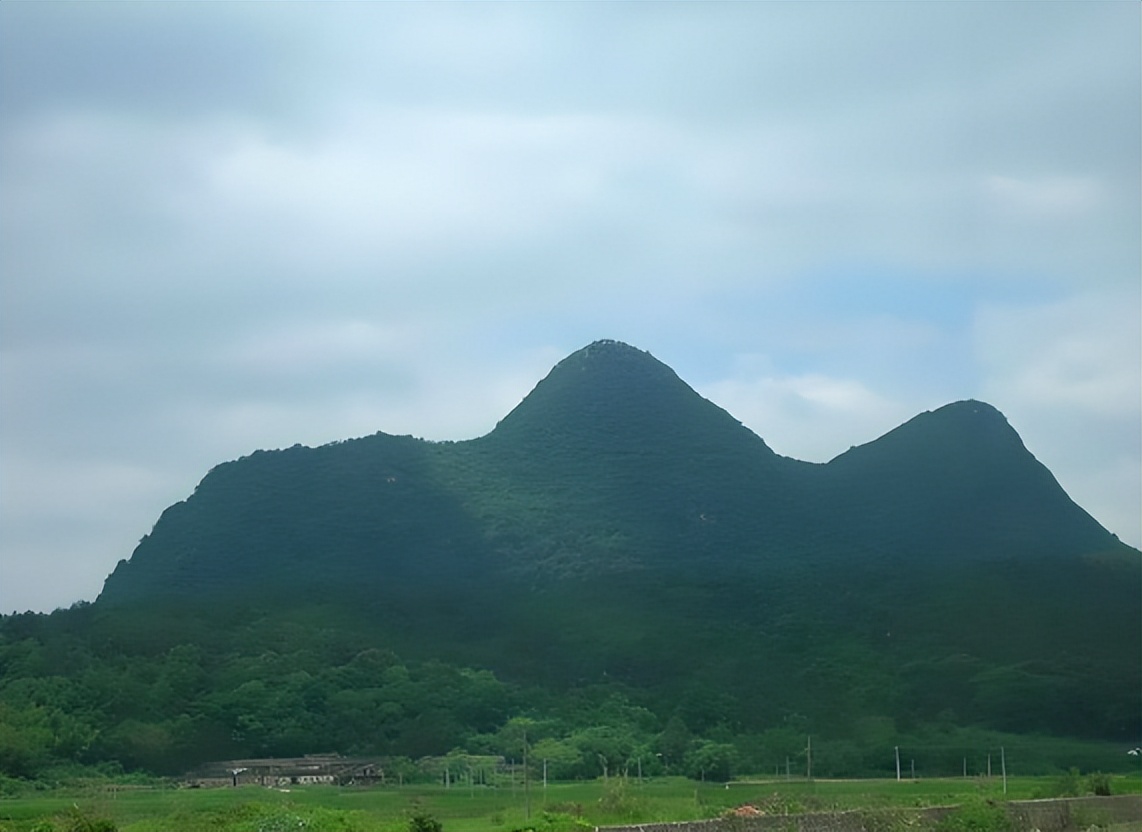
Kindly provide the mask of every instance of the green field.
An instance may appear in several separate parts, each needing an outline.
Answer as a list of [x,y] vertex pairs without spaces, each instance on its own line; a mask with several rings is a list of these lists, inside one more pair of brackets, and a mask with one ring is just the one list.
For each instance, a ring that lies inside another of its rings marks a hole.
[[[636,822],[672,821],[714,817],[728,809],[750,803],[772,813],[838,809],[906,807],[958,804],[983,798],[1004,799],[1002,779],[976,779],[802,781],[766,780],[736,782],[729,784],[698,783],[677,777],[642,781],[613,779],[605,781],[532,785],[530,789],[423,786],[348,788],[313,786],[294,787],[287,791],[252,786],[210,789],[185,789],[101,784],[32,793],[0,800],[0,830],[6,832],[105,832],[281,832],[298,829],[329,830],[333,832],[405,832],[413,815],[427,815],[440,821],[445,832],[463,832],[534,829],[538,832],[556,832]],[[1008,778],[1007,799],[1055,796],[1070,786],[1063,777]],[[1142,777],[1113,777],[1113,793],[1142,793]]]

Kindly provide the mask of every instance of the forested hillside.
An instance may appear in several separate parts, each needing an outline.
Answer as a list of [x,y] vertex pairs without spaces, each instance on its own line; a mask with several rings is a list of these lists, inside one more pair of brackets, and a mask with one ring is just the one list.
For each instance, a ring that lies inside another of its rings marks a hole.
[[957,768],[973,749],[1022,748],[1027,767],[1113,766],[1142,732],[1142,560],[1071,501],[999,412],[983,402],[959,402],[920,416],[824,465],[785,458],[648,354],[616,342],[597,342],[565,359],[487,437],[445,444],[379,434],[321,447],[265,451],[214,468],[188,499],[168,508],[92,605],[0,620],[0,772],[27,778],[71,762],[177,772],[204,760],[328,751],[408,757],[450,752],[517,754],[522,724],[558,776],[594,776],[632,762],[701,776],[767,770],[803,755],[808,735],[820,749],[818,774],[883,771],[896,744],[923,746],[932,764]]

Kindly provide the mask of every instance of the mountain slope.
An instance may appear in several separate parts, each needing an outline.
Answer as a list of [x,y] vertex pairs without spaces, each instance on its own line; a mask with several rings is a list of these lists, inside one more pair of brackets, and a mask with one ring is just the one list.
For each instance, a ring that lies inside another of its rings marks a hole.
[[821,466],[781,457],[725,411],[705,400],[649,354],[609,340],[590,345],[563,360],[490,434],[467,442],[437,443],[381,434],[322,447],[263,452],[212,469],[189,499],[168,509],[133,554],[110,575],[96,606],[109,619],[176,604],[191,618],[245,606],[267,615],[293,615],[293,609],[340,610],[336,630],[419,661],[437,659],[492,669],[511,681],[559,692],[599,683],[629,685],[665,720],[678,707],[720,696],[716,718],[687,712],[687,723],[762,728],[797,716],[840,735],[871,715],[922,724],[952,715],[964,724],[1029,731],[1123,737],[1138,729],[1142,647],[1139,553],[1121,544],[1071,500],[996,409],[980,402],[960,402],[932,411]]
[[1000,412],[986,403],[964,400],[918,416],[875,441],[849,450],[826,465],[835,523],[849,529],[853,538],[872,550],[961,557],[1077,554],[1114,546],[1113,537],[1067,496],[1050,472],[1034,458]]
[[314,449],[298,446],[282,451],[262,452],[213,468],[189,499],[166,509],[153,530],[140,543],[130,561],[122,561],[108,579],[100,600],[109,603],[168,595],[229,596],[276,589],[345,591],[356,586],[398,593],[413,585],[433,585],[442,568],[469,582],[485,569],[483,538],[454,495],[435,483],[428,446],[417,439],[380,434]]
[[[787,484],[805,464],[778,456],[758,437],[722,409],[704,399],[649,354],[615,341],[592,343],[561,362],[489,435],[471,443],[487,470],[495,470],[507,487],[541,507],[530,513],[518,506],[498,515],[506,536],[527,540],[533,567],[552,546],[561,552],[549,564],[561,574],[670,565],[675,552],[684,552],[683,560],[673,559],[673,566],[693,565],[717,553],[729,558],[765,547],[765,540],[790,539],[798,510]],[[479,501],[485,492],[469,483],[463,492]]]

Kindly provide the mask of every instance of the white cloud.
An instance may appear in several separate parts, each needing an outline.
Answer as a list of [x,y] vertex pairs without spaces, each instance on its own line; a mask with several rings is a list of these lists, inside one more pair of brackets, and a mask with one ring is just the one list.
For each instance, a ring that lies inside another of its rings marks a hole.
[[1091,292],[1040,306],[986,305],[979,311],[975,334],[977,358],[984,373],[983,394],[1003,409],[1031,451],[1053,472],[1074,500],[1131,545],[1142,546],[1142,314],[1142,302],[1136,290],[1121,292]]
[[988,388],[1007,400],[1037,407],[1066,407],[1106,416],[1137,417],[1142,406],[1142,319],[1139,314],[1140,300],[1136,293],[1084,294],[1041,306],[982,305],[976,321],[976,351],[988,374]]
[[994,175],[987,178],[984,187],[994,209],[1001,215],[1020,220],[1067,221],[1089,214],[1099,208],[1103,200],[1102,186],[1093,177],[1054,177],[1030,179]]
[[766,441],[778,453],[811,462],[826,462],[851,446],[871,441],[914,414],[855,379],[831,377],[819,374],[784,376],[763,369],[769,362],[755,357],[744,365],[755,364],[755,371],[703,385],[700,392],[737,418]]
[[333,370],[359,364],[384,363],[417,346],[418,332],[416,328],[352,318],[340,320],[303,320],[278,321],[271,326],[242,334],[234,344],[220,346],[214,359],[232,369],[258,374],[267,373],[273,375],[307,374]]

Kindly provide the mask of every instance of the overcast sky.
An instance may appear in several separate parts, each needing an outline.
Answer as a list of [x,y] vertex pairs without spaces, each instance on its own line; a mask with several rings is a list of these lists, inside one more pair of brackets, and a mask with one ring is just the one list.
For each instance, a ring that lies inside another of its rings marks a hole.
[[331,4],[3,3],[0,21],[0,610],[47,610],[96,597],[104,579],[170,504],[187,497],[211,466],[253,451],[385,432],[455,440],[485,435],[561,357],[601,337],[645,348],[786,455],[819,462],[881,435],[919,412],[970,397],[995,404],[1072,497],[1125,542],[1142,544],[1142,290],[1140,286],[1140,5],[1136,3]]

